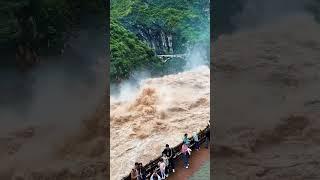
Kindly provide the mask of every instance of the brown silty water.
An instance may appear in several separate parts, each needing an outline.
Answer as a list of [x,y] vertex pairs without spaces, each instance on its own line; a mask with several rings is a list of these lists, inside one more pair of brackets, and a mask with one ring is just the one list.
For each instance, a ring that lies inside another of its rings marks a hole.
[[164,147],[167,143],[174,146],[182,142],[182,138],[184,133],[191,135],[193,131],[198,131],[205,128],[209,120],[210,114],[210,69],[204,65],[198,68],[173,75],[169,75],[158,78],[151,78],[143,81],[137,94],[133,99],[121,102],[113,97],[110,98],[111,110],[110,150],[110,179],[120,179],[129,173],[135,162],[141,162],[145,164],[151,160],[159,156]]

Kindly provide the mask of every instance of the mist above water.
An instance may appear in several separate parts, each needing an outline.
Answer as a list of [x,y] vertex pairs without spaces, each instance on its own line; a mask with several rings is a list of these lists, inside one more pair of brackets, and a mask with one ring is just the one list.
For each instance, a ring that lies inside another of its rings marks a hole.
[[[141,84],[143,84],[144,80],[151,78],[152,78],[151,73],[146,70],[142,71],[137,71],[133,72],[129,79],[123,81],[119,84],[112,84],[111,87],[111,98],[112,100],[121,101],[125,101],[132,100],[137,94],[140,89]],[[183,66],[183,71],[188,71],[196,69],[202,66],[209,66],[210,58],[209,45],[203,44],[195,44],[187,50],[186,54],[186,58],[183,60],[186,62],[184,68]]]
[[210,58],[210,52],[209,45],[205,44],[197,44],[193,46],[192,46],[187,52],[186,64],[184,68],[184,70],[191,70],[197,68],[201,66],[209,66]]
[[[170,74],[163,75],[159,77],[153,77],[148,71],[138,72],[134,72],[130,78],[116,85],[111,85],[110,108],[110,175],[111,179],[120,179],[129,174],[134,162],[141,162],[145,164],[160,154],[166,143],[173,147],[181,142],[184,133],[191,133],[205,128],[210,118],[210,71],[209,67],[210,57],[209,40],[208,43],[201,43],[190,45],[185,54],[188,56],[182,61],[185,61],[185,66],[172,69],[182,69],[182,71]],[[208,28],[203,28],[204,33],[209,37],[209,33]],[[172,59],[172,61],[181,61],[181,59]]]
[[110,114],[111,120],[110,125],[111,129],[110,146],[111,151],[110,158],[111,168],[110,170],[112,179],[119,179],[130,172],[130,169],[135,162],[141,162],[145,164],[160,154],[166,143],[175,146],[181,142],[184,133],[191,133],[205,128],[210,118],[210,69],[206,66],[200,66],[191,70],[156,78],[149,78],[142,81],[137,92],[130,100],[124,101],[118,101],[112,98],[110,100],[111,109]]
[[[111,169],[110,170],[112,179],[119,179],[128,174],[130,169],[135,162],[141,162],[145,164],[157,156],[167,142],[172,146],[179,144],[184,133],[191,133],[205,128],[209,120],[210,114],[210,70],[208,66],[209,62],[209,46],[198,44],[188,49],[186,62],[182,72],[161,76],[163,77],[153,77],[147,72],[135,72],[130,79],[122,82],[116,87],[111,88],[110,105],[111,108],[110,113],[111,120],[110,125],[110,146],[111,151],[110,158]],[[163,140],[163,144],[159,143]]]

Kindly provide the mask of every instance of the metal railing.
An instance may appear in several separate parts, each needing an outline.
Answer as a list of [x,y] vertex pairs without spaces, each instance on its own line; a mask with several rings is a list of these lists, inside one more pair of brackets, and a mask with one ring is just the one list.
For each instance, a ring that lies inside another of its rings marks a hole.
[[[158,167],[158,163],[162,157],[161,155],[155,159],[151,160],[148,164],[147,163],[144,167],[146,171],[146,175],[147,179],[149,179],[155,170],[160,171]],[[206,136],[206,131],[209,130],[210,132],[210,127],[209,125],[204,129],[199,131],[198,134],[199,144],[203,144],[205,142]],[[175,161],[177,161],[181,154],[180,150],[183,143],[181,143],[179,144],[173,148],[172,148],[174,153]],[[190,146],[188,146],[192,149],[194,149],[195,143],[192,137],[191,137],[187,139],[191,140],[190,141]],[[124,180],[131,180],[131,178],[130,173],[129,175],[121,179]]]
[[172,55],[157,55],[157,57],[158,57],[164,62],[168,61],[170,59],[175,58],[184,59],[188,56],[185,54],[174,54]]

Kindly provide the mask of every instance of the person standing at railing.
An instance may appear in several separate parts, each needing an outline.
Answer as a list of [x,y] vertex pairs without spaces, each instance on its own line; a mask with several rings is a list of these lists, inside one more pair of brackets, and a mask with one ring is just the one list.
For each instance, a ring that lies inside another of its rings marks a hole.
[[188,153],[188,149],[189,149],[186,143],[183,143],[182,147],[181,148],[181,153],[184,164],[185,169],[186,168],[189,168],[189,162]]
[[210,139],[210,126],[209,126],[206,131],[205,134],[206,139],[205,140],[206,142],[205,147],[208,148],[209,147]]
[[164,154],[163,154],[162,158],[165,164],[165,177],[168,177],[169,173],[169,162],[168,157]]
[[195,132],[193,132],[193,139],[195,143],[195,148],[198,152],[200,148],[199,142],[199,139],[197,133]]
[[169,163],[168,174],[172,169],[172,172],[175,172],[175,164],[174,157],[175,159],[174,150],[167,144],[166,143],[166,148],[163,150],[162,155],[164,155],[165,154],[168,158]]
[[140,164],[136,163],[135,162],[135,166],[132,170],[130,174],[131,178],[131,180],[138,180],[139,174],[138,169],[138,165]]
[[161,175],[161,179],[165,179],[166,177],[165,173],[166,165],[163,158],[161,158],[158,164],[160,171]]
[[139,163],[139,170],[138,168],[139,176],[139,180],[146,180],[146,171],[142,164],[143,163]]
[[188,147],[190,144],[190,140],[188,138],[188,134],[186,133],[184,134],[183,143],[186,144]]

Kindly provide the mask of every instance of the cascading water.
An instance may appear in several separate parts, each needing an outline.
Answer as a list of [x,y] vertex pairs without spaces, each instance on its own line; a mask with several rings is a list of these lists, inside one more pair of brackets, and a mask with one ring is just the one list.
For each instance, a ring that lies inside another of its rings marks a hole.
[[149,78],[142,81],[138,89],[136,94],[127,98],[111,96],[110,100],[111,110],[110,115],[111,119],[110,150],[110,162],[111,166],[110,173],[112,179],[120,179],[128,174],[135,162],[141,162],[145,164],[159,155],[167,143],[173,146],[181,143],[184,132],[190,134],[194,131],[198,131],[205,128],[210,118],[210,69],[206,66],[199,66],[188,71],[156,78]]

